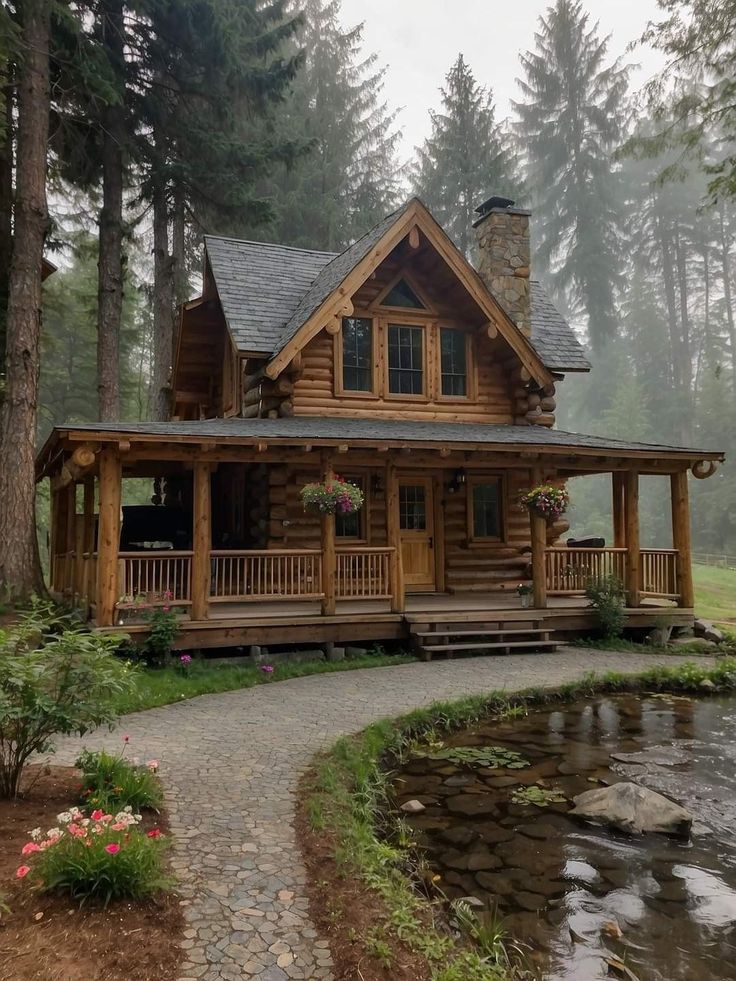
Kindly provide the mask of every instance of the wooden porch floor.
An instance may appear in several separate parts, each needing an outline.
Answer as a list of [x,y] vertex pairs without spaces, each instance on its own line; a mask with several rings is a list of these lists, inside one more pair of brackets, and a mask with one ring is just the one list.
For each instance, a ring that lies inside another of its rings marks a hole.
[[[334,616],[321,616],[319,602],[297,601],[211,604],[209,620],[182,620],[176,647],[181,650],[280,645],[305,646],[330,642],[337,643],[408,642],[413,627],[422,622],[444,621],[529,622],[559,637],[583,636],[596,628],[596,616],[581,597],[550,597],[546,609],[522,609],[515,595],[412,594],[408,596],[404,613],[392,613],[386,601],[339,601]],[[625,610],[627,627],[652,628],[658,626],[665,608],[665,602],[647,601],[645,606]],[[674,625],[691,627],[694,617],[693,610],[667,606],[667,620]],[[138,639],[147,632],[147,624],[125,624],[123,630]],[[103,632],[120,631],[118,627],[99,628]]]

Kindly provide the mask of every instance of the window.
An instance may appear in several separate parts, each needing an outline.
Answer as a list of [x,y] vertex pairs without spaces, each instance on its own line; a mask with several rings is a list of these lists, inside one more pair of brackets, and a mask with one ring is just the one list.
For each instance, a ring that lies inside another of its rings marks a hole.
[[467,351],[466,336],[463,331],[449,328],[441,328],[440,333],[441,363],[441,392],[443,396],[451,396],[464,397],[468,394],[467,371]]
[[422,485],[414,485],[400,484],[399,489],[399,525],[401,530],[425,531],[427,527],[426,504],[426,488]]
[[500,477],[473,477],[469,483],[469,525],[470,537],[475,540],[501,541],[503,537],[502,504],[502,482]]
[[373,388],[372,366],[373,356],[373,324],[371,319],[363,318],[343,318],[342,329],[342,377],[343,389],[347,391],[372,392]]
[[345,478],[348,482],[357,486],[362,490],[365,500],[364,507],[358,511],[347,514],[335,513],[335,534],[337,538],[365,541],[366,537],[364,527],[364,516],[368,509],[368,500],[366,490],[366,479],[362,476],[349,476]]
[[426,306],[421,302],[412,288],[405,280],[401,279],[388,292],[381,302],[381,305],[386,306],[409,308],[423,310]]
[[403,395],[422,395],[424,391],[423,348],[424,328],[404,325],[388,324],[388,335],[389,393]]

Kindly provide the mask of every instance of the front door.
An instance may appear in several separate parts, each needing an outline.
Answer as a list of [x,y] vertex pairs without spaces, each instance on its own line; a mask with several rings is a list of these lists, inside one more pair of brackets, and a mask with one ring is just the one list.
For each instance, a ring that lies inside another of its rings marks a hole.
[[431,591],[435,589],[435,563],[433,481],[432,477],[399,477],[398,490],[399,524],[405,586],[410,591]]

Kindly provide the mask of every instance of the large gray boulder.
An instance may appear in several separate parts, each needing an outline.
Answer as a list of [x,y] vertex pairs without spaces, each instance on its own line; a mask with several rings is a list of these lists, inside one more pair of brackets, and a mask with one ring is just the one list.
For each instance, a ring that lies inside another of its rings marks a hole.
[[718,644],[722,643],[724,639],[723,633],[714,626],[711,622],[701,619],[694,620],[694,633],[696,637]]
[[611,786],[587,791],[573,798],[575,807],[568,814],[599,824],[609,826],[628,833],[639,833],[655,832],[688,837],[692,823],[692,815],[680,805],[653,791],[630,782],[621,782]]

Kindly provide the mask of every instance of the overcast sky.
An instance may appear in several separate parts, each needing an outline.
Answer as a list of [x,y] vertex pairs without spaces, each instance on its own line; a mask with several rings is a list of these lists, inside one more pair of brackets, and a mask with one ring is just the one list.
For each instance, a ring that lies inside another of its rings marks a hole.
[[[400,117],[404,140],[401,157],[408,158],[414,146],[425,138],[430,128],[428,110],[439,105],[438,90],[452,62],[462,52],[479,82],[492,88],[497,108],[497,118],[501,119],[510,113],[510,100],[518,98],[519,94],[515,79],[519,73],[518,53],[533,48],[538,18],[550,4],[536,0],[370,0],[342,0],[343,23],[350,27],[364,21],[365,52],[377,52],[381,64],[387,65],[386,96],[391,105],[404,107]],[[584,5],[593,21],[598,20],[602,34],[612,34],[609,50],[613,56],[622,55],[641,66],[631,78],[636,89],[657,72],[663,63],[661,55],[640,47],[632,54],[626,54],[626,45],[640,36],[648,20],[657,18],[657,0],[588,0]]]

